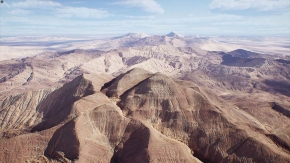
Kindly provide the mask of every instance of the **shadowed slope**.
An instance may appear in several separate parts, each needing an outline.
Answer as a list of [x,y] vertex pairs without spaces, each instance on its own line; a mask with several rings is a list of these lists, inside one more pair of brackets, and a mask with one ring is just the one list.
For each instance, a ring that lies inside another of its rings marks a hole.
[[246,58],[240,57],[229,55],[225,55],[221,58],[223,59],[222,65],[238,67],[260,67],[265,63],[266,59],[262,58]]
[[68,117],[71,113],[73,105],[73,103],[83,97],[94,93],[94,89],[93,86],[90,81],[84,79],[83,76],[79,76],[71,82],[65,85],[51,94],[39,105],[37,109],[38,111],[43,113],[43,121],[32,129],[31,132],[44,130],[50,128],[62,122],[67,118],[71,119],[76,115],[72,115],[70,118]]

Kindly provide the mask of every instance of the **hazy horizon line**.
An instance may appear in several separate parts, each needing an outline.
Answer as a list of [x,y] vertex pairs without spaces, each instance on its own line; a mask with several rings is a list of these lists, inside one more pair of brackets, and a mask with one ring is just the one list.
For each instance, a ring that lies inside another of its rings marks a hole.
[[[127,34],[146,34],[150,36],[165,36],[171,32],[169,32],[164,34],[158,33],[154,33],[136,32],[128,32],[126,33],[113,33],[95,34],[46,34],[32,34],[14,35],[0,35],[0,38],[19,37],[94,37],[102,37],[100,38],[108,37],[106,38],[113,37],[117,37],[124,36]],[[185,34],[177,32],[174,32],[181,35],[185,37],[193,37],[191,36],[200,37],[270,37],[285,38],[289,38],[290,40],[290,35],[278,35],[280,34],[274,35],[223,35],[225,34],[217,35],[213,35],[207,34],[209,35],[203,34]]]

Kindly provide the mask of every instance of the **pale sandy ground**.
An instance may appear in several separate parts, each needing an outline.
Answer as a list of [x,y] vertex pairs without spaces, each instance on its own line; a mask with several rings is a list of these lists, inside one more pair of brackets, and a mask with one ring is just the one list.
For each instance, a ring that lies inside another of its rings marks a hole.
[[93,49],[100,46],[89,46],[93,43],[97,45],[104,42],[105,39],[100,39],[101,36],[97,37],[65,37],[47,36],[39,37],[27,36],[25,37],[10,37],[0,38],[0,61],[7,60],[14,58],[21,58],[30,57],[46,52],[64,51],[68,50],[77,49]]
[[223,44],[211,43],[206,43],[202,45],[201,46],[200,48],[207,51],[221,51],[228,52],[233,51],[237,49],[240,49],[241,47],[234,45]]
[[258,38],[238,37],[217,37],[216,40],[219,41],[239,46],[243,49],[262,53],[276,55],[274,54],[286,55],[290,55],[290,38],[267,37]]
[[8,60],[14,58],[21,58],[34,56],[38,54],[40,54],[46,51],[47,51],[44,47],[28,46],[0,46],[0,61],[3,60]]

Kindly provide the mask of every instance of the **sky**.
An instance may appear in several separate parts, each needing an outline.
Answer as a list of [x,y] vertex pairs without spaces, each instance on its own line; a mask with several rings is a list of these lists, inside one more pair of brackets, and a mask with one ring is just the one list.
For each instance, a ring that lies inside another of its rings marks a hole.
[[0,37],[7,36],[40,36],[44,35],[71,36],[77,36],[82,35],[86,36],[109,35],[119,35],[129,33],[142,33],[162,35],[174,31],[183,35],[214,36],[280,36],[290,38],[290,0],[4,0],[4,3],[0,3]]

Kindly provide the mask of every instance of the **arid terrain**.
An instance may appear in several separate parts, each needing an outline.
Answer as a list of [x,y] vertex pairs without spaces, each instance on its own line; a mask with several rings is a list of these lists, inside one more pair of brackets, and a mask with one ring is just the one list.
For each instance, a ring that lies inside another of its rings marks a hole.
[[90,37],[84,38],[48,37],[14,37],[0,38],[0,163],[36,162],[117,163],[173,163],[202,162],[213,163],[217,162],[232,163],[290,163],[290,40],[286,38],[211,37],[183,36],[171,31],[168,35],[149,35],[142,33],[131,33],[118,37],[102,38]]

